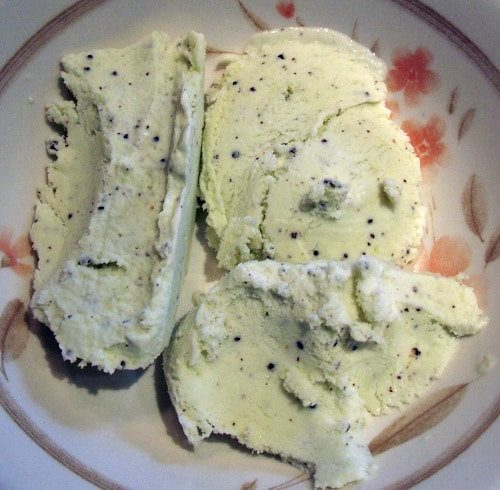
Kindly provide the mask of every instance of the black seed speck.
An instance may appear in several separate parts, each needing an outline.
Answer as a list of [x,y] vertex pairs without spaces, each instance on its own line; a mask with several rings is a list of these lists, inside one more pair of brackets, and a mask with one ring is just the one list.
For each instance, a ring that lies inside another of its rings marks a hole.
[[285,55],[282,53],[278,55],[277,58],[281,60],[284,60],[285,59]]
[[298,232],[295,231],[290,233],[290,237],[293,239],[296,239],[298,236]]
[[418,358],[421,354],[421,352],[417,347],[413,347],[411,351],[414,356]]
[[304,348],[304,345],[302,341],[298,340],[296,343],[297,348],[301,350],[305,349]]
[[271,364],[270,362],[267,366],[267,369],[271,371],[275,369],[275,364],[271,362]]
[[239,336],[235,336],[234,339],[235,342],[239,342],[241,339],[241,337]]
[[240,157],[240,152],[236,150],[231,153],[232,158],[237,159]]
[[119,73],[115,70],[111,72],[112,76],[117,76],[118,74]]
[[317,250],[313,250],[313,254],[314,256],[318,256],[320,252]]
[[152,138],[153,142],[158,142],[160,140],[159,136],[155,136]]
[[68,219],[72,219],[73,215],[72,213],[69,213],[67,216]]

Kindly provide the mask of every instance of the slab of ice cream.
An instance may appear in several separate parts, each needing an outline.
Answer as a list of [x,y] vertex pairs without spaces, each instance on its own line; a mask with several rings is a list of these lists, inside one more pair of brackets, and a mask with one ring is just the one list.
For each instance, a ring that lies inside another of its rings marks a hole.
[[122,368],[135,368],[148,366],[167,345],[174,324],[177,301],[192,233],[203,120],[205,40],[200,34],[190,33],[186,38],[172,40],[165,34],[157,32],[128,48],[96,50],[64,57],[62,79],[76,99],[57,102],[48,109],[48,119],[63,127],[65,135],[50,142],[48,151],[55,157],[47,172],[47,184],[40,190],[31,235],[39,259],[34,281],[34,294],[31,304],[35,317],[50,326],[56,337],[65,359],[94,365],[107,372]]
[[228,268],[246,260],[269,258],[290,262],[302,262],[315,258],[341,260],[367,254],[388,259],[402,265],[413,258],[421,242],[424,225],[424,211],[419,193],[420,173],[419,162],[405,134],[391,122],[386,106],[385,64],[367,49],[335,31],[312,29],[286,29],[280,31],[260,33],[251,38],[243,55],[231,57],[222,77],[209,92],[203,146],[203,163],[200,181],[201,192],[208,212],[209,239],[222,266]]
[[193,446],[212,434],[228,434],[255,451],[276,454],[295,465],[303,466],[313,474],[316,487],[336,487],[366,477],[370,470],[371,456],[359,434],[367,413],[379,414],[409,402],[442,373],[458,342],[457,337],[477,332],[487,321],[479,309],[473,291],[456,279],[404,271],[388,261],[365,257],[355,261],[313,261],[303,264],[288,264],[270,260],[240,264],[223,278],[180,324],[165,355],[165,372],[171,398],[184,431]]

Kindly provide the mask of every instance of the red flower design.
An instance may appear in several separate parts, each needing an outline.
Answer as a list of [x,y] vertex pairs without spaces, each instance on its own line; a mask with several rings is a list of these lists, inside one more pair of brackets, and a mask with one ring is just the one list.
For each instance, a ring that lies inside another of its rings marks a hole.
[[283,1],[279,1],[276,5],[276,9],[281,16],[288,19],[293,17],[295,13],[295,6],[293,1],[287,2]]
[[447,146],[442,140],[446,130],[446,123],[439,117],[435,115],[428,120],[427,124],[423,125],[411,120],[404,120],[401,127],[408,135],[418,157],[419,157],[422,168],[433,164],[444,164],[444,158],[447,152]]
[[33,268],[31,264],[22,261],[25,257],[29,257],[31,253],[31,247],[27,236],[25,235],[13,241],[12,236],[12,232],[9,230],[0,233],[0,250],[4,255],[1,260],[0,267],[9,267],[17,274],[22,275],[30,273]]
[[433,59],[433,54],[426,48],[420,45],[413,54],[407,47],[395,48],[391,56],[392,62],[395,68],[389,71],[386,82],[388,90],[392,92],[404,91],[404,99],[407,105],[412,106],[417,105],[422,94],[428,94],[439,86],[440,80],[438,74],[428,68]]
[[[471,263],[472,253],[471,247],[463,238],[448,235],[441,237],[435,242],[430,251],[423,247],[421,253],[414,266],[414,270],[418,272],[425,271],[434,273],[438,273],[446,277],[452,277],[464,272],[468,269]],[[486,307],[486,299],[489,286],[487,278],[482,274],[476,274],[474,275],[468,275],[463,279],[463,283],[472,288],[475,294],[480,308]]]
[[428,271],[440,274],[447,277],[455,276],[460,273],[464,272],[469,266],[471,262],[472,253],[471,248],[467,242],[462,238],[450,236],[441,236],[434,244],[430,252],[429,259],[427,266]]

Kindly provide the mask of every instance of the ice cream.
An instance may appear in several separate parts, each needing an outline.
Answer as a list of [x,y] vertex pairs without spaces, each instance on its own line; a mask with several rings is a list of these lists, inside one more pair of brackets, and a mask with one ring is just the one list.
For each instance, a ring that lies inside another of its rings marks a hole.
[[421,242],[426,217],[419,193],[420,173],[419,162],[406,135],[391,121],[386,107],[385,64],[368,50],[340,33],[322,29],[290,29],[256,34],[249,41],[243,55],[230,58],[221,79],[210,89],[203,141],[203,163],[200,181],[201,192],[208,215],[209,241],[216,250],[220,265],[229,269],[246,260],[269,258],[290,262],[303,262],[315,258],[341,260],[367,254],[388,259],[398,264],[405,264],[414,257]]
[[175,320],[176,307],[191,239],[195,207],[204,106],[204,76],[205,42],[203,36],[194,32],[181,39],[170,40],[166,34],[154,32],[151,36],[125,49],[102,49],[63,57],[62,79],[75,98],[56,102],[48,110],[48,119],[63,128],[63,135],[49,143],[49,151],[55,159],[47,171],[47,184],[40,189],[31,234],[38,261],[31,306],[35,317],[51,327],[65,359],[93,365],[107,372],[122,368],[136,368],[148,366],[167,345]]
[[192,444],[196,445],[213,433],[228,434],[255,451],[275,454],[295,465],[303,466],[313,474],[316,488],[336,487],[367,477],[372,459],[359,433],[367,413],[379,414],[409,402],[442,373],[458,342],[457,337],[477,332],[487,321],[479,309],[473,291],[457,279],[405,271],[385,260],[364,257],[358,260],[337,262],[317,260],[302,264],[289,264],[270,260],[244,262],[228,273],[180,323],[165,354],[164,363],[169,392],[183,430]]

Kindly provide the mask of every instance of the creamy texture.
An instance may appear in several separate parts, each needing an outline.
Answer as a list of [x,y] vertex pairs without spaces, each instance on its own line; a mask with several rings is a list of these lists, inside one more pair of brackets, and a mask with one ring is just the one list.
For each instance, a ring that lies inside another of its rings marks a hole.
[[170,40],[166,34],[154,32],[151,36],[127,48],[97,50],[64,57],[62,79],[76,100],[58,101],[48,109],[48,119],[63,128],[64,136],[49,142],[49,150],[55,161],[47,169],[47,184],[39,191],[31,237],[39,259],[34,281],[34,294],[31,304],[35,317],[49,325],[55,334],[65,359],[94,365],[109,373],[119,368],[146,367],[158,356],[168,343],[174,323],[179,292],[186,264],[194,217],[203,117],[205,41],[201,34],[191,33],[184,39]]
[[479,310],[473,291],[457,279],[405,271],[385,260],[365,257],[355,261],[313,261],[303,264],[287,264],[270,260],[240,264],[223,278],[179,325],[165,354],[165,372],[171,398],[187,438],[195,445],[212,433],[229,434],[255,451],[273,453],[294,464],[305,466],[314,476],[316,487],[336,487],[366,477],[370,469],[371,457],[359,434],[367,413],[379,414],[409,402],[442,373],[457,344],[457,337],[478,332],[488,321]]
[[367,49],[337,32],[317,29],[286,29],[281,31],[261,33],[251,38],[243,55],[231,58],[221,79],[210,89],[203,141],[203,163],[200,181],[201,192],[208,213],[209,239],[222,266],[228,268],[246,260],[268,258],[301,263],[314,258],[341,260],[367,254],[385,258],[402,265],[414,257],[421,241],[425,219],[419,191],[420,175],[419,162],[405,134],[391,122],[386,106],[385,65]]

